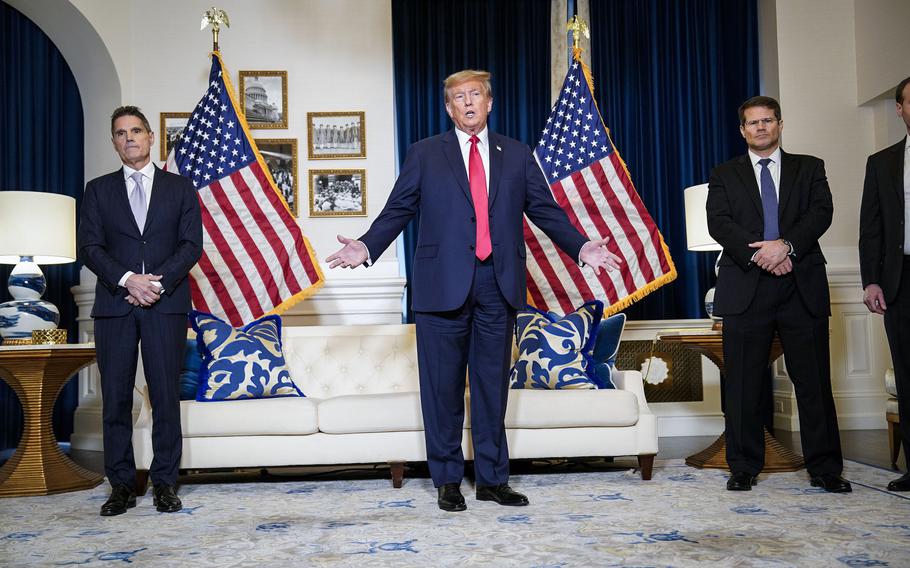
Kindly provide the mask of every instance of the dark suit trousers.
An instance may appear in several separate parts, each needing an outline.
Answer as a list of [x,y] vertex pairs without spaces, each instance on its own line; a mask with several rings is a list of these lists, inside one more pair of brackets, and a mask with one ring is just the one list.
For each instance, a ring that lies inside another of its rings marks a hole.
[[163,314],[147,308],[133,308],[127,315],[120,317],[97,317],[94,323],[96,349],[102,389],[105,474],[112,485],[134,486],[136,469],[132,444],[132,410],[138,352],[141,345],[144,374],[148,385],[153,420],[152,439],[154,455],[150,471],[152,483],[172,485],[176,484],[182,449],[182,437],[179,402],[179,379],[186,339],[187,316],[183,314]]
[[742,314],[725,316],[723,322],[723,345],[726,374],[725,381],[726,406],[725,411],[727,461],[731,471],[757,475],[764,466],[764,447],[762,405],[762,389],[774,333],[778,333],[783,346],[787,371],[794,385],[799,415],[801,441],[808,472],[812,475],[827,473],[840,474],[843,466],[839,435],[830,379],[828,317],[814,317],[806,308],[798,294],[792,274],[779,277],[762,272],[752,303]]
[[900,434],[902,439],[906,466],[910,471],[910,256],[904,256],[900,285],[896,299],[888,305],[884,317],[884,321],[891,352],[897,389],[898,407],[900,419]]
[[421,402],[423,415],[428,466],[435,487],[448,483],[460,483],[464,474],[464,458],[461,447],[464,419],[464,402],[466,367],[470,370],[471,435],[473,443],[476,484],[486,486],[507,483],[509,475],[508,451],[504,422],[508,393],[512,337],[516,313],[502,295],[496,282],[492,260],[485,263],[476,262],[473,282],[466,303],[458,309],[448,312],[415,312]]

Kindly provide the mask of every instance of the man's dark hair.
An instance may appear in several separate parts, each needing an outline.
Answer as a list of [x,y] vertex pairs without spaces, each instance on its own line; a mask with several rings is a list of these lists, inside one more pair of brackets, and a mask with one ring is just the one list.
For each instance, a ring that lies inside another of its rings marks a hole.
[[777,120],[781,121],[781,107],[777,100],[773,98],[765,96],[755,96],[742,103],[738,110],[739,121],[741,126],[745,124],[745,111],[750,108],[759,107],[767,108],[772,110]]
[[124,116],[133,116],[140,119],[144,127],[148,132],[152,132],[150,124],[145,116],[138,107],[130,105],[125,105],[114,110],[111,116],[111,133],[114,134],[114,124],[116,120]]
[[903,104],[904,99],[903,92],[905,88],[910,82],[910,77],[907,77],[899,83],[895,91],[895,99],[897,104]]

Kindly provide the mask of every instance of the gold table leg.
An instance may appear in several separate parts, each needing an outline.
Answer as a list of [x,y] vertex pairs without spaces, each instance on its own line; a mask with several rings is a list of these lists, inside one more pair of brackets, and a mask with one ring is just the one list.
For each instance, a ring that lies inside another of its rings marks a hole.
[[103,476],[77,465],[59,449],[52,428],[52,414],[55,401],[68,379],[82,368],[94,361],[94,348],[87,347],[82,349],[3,350],[0,354],[0,376],[13,388],[22,404],[25,422],[22,437],[14,454],[0,470],[0,497],[43,495],[93,488],[103,482]]
[[[765,452],[764,466],[762,471],[766,473],[796,471],[806,466],[803,457],[784,446],[765,429],[764,432]],[[725,455],[726,450],[725,435],[721,434],[709,447],[693,455],[686,458],[686,464],[693,467],[715,469],[729,469]]]

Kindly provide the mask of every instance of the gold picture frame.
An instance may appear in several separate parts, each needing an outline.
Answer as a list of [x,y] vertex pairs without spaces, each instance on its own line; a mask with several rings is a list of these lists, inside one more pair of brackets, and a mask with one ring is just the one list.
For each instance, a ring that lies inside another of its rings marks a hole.
[[[251,129],[283,129],[288,127],[288,72],[282,71],[240,70],[239,75],[239,95],[241,109]],[[280,96],[280,104],[276,101]]]
[[332,112],[307,112],[308,150],[308,158],[312,160],[345,158],[352,159],[366,159],[365,111],[334,111]]
[[299,217],[298,164],[298,140],[294,138],[265,138],[254,140],[273,179],[294,217]]
[[357,216],[367,216],[366,204],[367,194],[366,169],[326,169],[326,170],[308,170],[309,190],[309,205],[310,217]]
[[159,123],[159,136],[160,158],[161,162],[167,160],[169,152],[178,141],[192,114],[191,112],[161,112]]

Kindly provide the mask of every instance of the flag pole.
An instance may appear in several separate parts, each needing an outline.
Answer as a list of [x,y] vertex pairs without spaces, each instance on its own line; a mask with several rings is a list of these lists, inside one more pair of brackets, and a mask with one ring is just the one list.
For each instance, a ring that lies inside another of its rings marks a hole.
[[213,43],[213,51],[218,53],[219,49],[218,38],[220,30],[220,26],[230,27],[229,19],[225,10],[213,6],[203,12],[200,31],[211,25],[212,29]]

